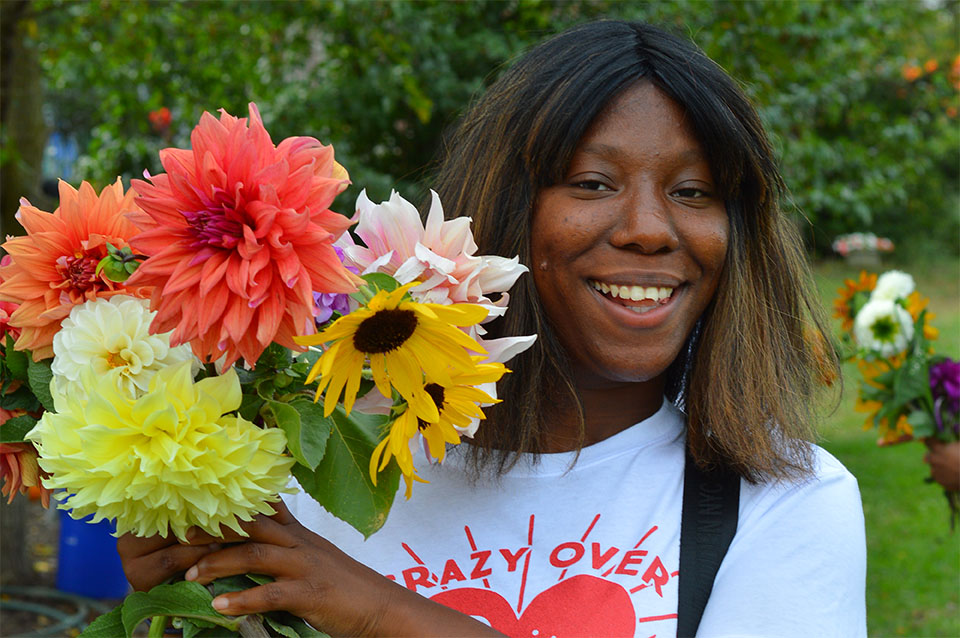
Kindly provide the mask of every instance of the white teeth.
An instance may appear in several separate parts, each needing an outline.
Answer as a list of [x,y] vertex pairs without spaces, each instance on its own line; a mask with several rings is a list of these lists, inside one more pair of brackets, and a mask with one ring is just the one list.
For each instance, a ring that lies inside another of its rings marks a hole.
[[[592,280],[590,282],[595,289],[614,298],[619,298],[624,300],[639,301],[647,299],[657,302],[666,301],[673,293],[674,289],[670,287],[621,286],[614,284],[608,284]],[[642,312],[650,308],[640,310],[634,306],[627,306],[638,312]]]

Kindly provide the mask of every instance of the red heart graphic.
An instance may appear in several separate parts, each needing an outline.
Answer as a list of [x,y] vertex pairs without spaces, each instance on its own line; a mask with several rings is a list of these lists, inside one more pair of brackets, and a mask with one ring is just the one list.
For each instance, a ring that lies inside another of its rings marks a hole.
[[466,614],[485,618],[493,628],[515,638],[568,638],[590,636],[634,636],[636,623],[635,613],[629,594],[621,585],[590,575],[577,575],[552,586],[535,597],[518,619],[509,603],[499,594],[490,590],[474,588],[462,588],[440,592],[430,599]]

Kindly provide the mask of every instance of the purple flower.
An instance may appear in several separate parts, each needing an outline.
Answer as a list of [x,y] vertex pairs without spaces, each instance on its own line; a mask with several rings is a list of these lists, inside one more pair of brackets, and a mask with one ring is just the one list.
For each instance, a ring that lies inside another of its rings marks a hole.
[[943,361],[934,365],[930,369],[930,386],[934,401],[934,416],[938,430],[944,430],[944,419],[952,430],[957,430],[958,415],[960,415],[960,363],[947,358]]
[[[334,312],[344,315],[350,313],[349,294],[344,294],[313,292],[314,306],[313,312],[315,321],[318,327],[328,321]],[[340,248],[334,245],[334,249],[341,262],[344,260],[344,251]],[[355,268],[349,266],[346,268],[357,275],[359,271]]]

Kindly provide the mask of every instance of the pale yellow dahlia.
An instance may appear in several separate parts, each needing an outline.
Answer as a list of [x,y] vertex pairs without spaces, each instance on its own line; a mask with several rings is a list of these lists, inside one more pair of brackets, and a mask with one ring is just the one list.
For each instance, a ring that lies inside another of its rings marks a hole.
[[240,407],[241,386],[234,370],[194,383],[188,361],[160,370],[151,381],[148,392],[134,401],[117,388],[117,369],[104,375],[84,374],[83,381],[89,401],[73,396],[56,396],[56,412],[46,412],[28,436],[38,446],[41,467],[52,476],[44,480],[45,487],[65,489],[57,496],[75,519],[94,513],[94,520],[116,519],[118,534],[132,532],[139,536],[166,535],[170,529],[181,541],[193,525],[219,536],[221,524],[243,534],[237,519],[248,521],[256,514],[274,514],[269,502],[276,502],[287,484],[294,459],[284,455],[286,439],[282,430],[274,428],[261,429],[245,419],[228,413]]
[[112,376],[118,381],[118,388],[130,398],[136,398],[148,390],[151,379],[159,370],[184,361],[193,361],[194,373],[200,364],[193,357],[189,344],[170,347],[170,333],[150,334],[149,327],[157,312],[150,312],[148,300],[121,295],[105,299],[95,299],[73,307],[53,339],[54,359],[51,368],[54,375],[55,391],[85,397],[81,374],[90,367],[96,375],[103,375],[112,370],[117,369],[119,374]]

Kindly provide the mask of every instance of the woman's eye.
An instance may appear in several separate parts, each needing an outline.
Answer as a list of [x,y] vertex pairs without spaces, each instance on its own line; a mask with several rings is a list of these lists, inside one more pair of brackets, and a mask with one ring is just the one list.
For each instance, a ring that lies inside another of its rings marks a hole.
[[600,181],[592,180],[584,180],[582,181],[574,182],[573,185],[578,188],[586,190],[599,191],[606,191],[613,190],[608,186]]
[[683,199],[699,199],[708,197],[711,195],[704,190],[692,187],[684,187],[686,188],[681,188],[674,191],[674,195]]

